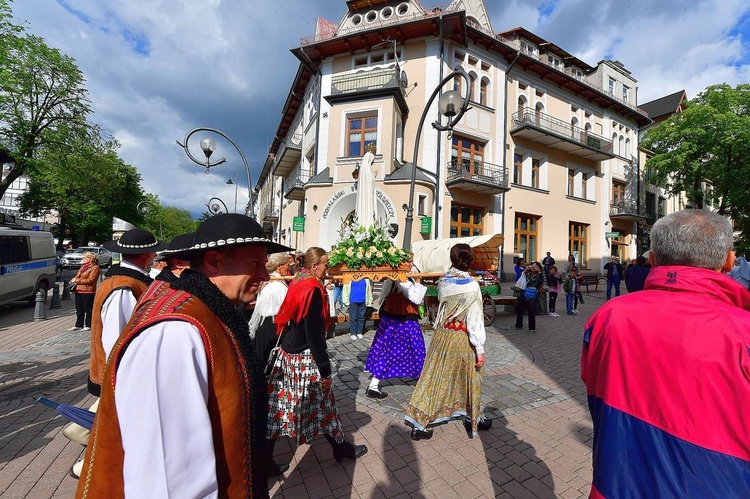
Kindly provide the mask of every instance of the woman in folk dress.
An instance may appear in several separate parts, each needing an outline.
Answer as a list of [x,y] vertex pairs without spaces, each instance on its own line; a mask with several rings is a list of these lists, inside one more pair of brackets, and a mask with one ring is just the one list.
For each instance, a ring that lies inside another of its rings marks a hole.
[[405,413],[405,421],[412,426],[411,440],[429,439],[433,432],[428,426],[446,422],[455,418],[463,418],[468,432],[474,437],[478,430],[488,430],[491,426],[491,420],[480,419],[481,379],[485,362],[484,345],[486,334],[484,326],[481,290],[478,283],[469,275],[468,271],[473,261],[473,252],[470,246],[462,243],[451,247],[450,256],[453,266],[439,279],[438,288],[439,307],[435,321],[435,330],[420,377]]
[[269,406],[267,439],[275,440],[282,436],[290,436],[299,445],[308,443],[321,431],[331,445],[335,459],[339,461],[343,458],[355,459],[368,452],[365,445],[355,445],[345,439],[332,391],[331,366],[326,346],[326,330],[330,316],[326,291],[322,283],[327,267],[328,257],[324,249],[312,247],[298,261],[300,271],[290,285],[287,294],[275,320],[278,334],[285,330],[280,346],[280,353],[274,365],[269,381]]

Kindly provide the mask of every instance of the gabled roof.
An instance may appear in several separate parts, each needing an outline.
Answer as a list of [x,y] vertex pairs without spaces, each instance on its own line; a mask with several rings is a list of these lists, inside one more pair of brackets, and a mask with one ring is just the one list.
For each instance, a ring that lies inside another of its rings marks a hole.
[[648,113],[649,117],[653,120],[658,120],[658,118],[671,116],[683,108],[683,102],[687,100],[686,91],[683,89],[674,93],[654,100],[643,104],[639,104],[640,108]]

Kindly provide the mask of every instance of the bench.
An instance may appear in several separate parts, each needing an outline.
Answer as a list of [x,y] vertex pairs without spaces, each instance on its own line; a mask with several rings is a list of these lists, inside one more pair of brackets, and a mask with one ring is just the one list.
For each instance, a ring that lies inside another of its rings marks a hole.
[[607,281],[606,277],[601,276],[596,274],[581,274],[581,285],[585,285],[588,293],[589,293],[589,286],[594,284],[596,292],[598,290],[598,286],[601,282],[606,285]]

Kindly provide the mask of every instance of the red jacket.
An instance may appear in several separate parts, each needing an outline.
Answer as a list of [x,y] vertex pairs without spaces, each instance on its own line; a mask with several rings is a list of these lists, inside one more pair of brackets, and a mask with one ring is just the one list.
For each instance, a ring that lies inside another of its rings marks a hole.
[[611,497],[623,495],[646,497],[750,497],[750,419],[746,416],[750,401],[750,293],[730,278],[716,271],[680,266],[660,266],[652,268],[642,292],[625,295],[605,303],[586,323],[581,367],[594,427],[592,497]]

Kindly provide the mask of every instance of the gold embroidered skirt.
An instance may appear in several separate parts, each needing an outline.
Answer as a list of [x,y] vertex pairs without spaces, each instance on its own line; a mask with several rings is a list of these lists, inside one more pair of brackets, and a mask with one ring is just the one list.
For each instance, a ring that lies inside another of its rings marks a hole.
[[422,431],[429,425],[442,423],[454,418],[465,417],[471,419],[472,433],[476,435],[480,409],[482,369],[475,368],[476,360],[475,350],[470,342],[466,331],[450,329],[439,327],[435,332],[428,350],[422,372],[405,413],[405,421]]

